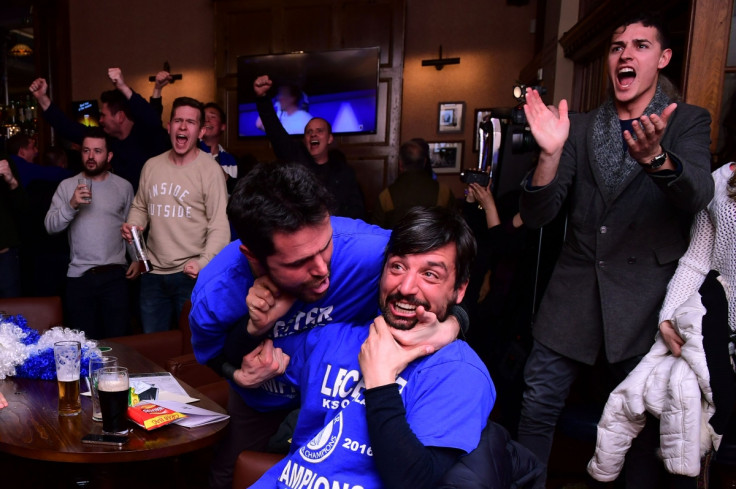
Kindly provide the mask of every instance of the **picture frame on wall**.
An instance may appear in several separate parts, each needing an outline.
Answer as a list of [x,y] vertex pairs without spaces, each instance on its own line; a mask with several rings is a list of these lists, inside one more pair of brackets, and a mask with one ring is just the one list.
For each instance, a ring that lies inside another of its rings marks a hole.
[[474,119],[473,146],[473,152],[478,152],[480,143],[479,138],[479,126],[483,119],[487,116],[491,115],[493,109],[487,108],[479,108],[474,111],[475,116]]
[[429,152],[431,165],[434,172],[438,174],[458,173],[462,170],[463,141],[454,141],[452,142],[429,142]]
[[463,123],[465,108],[465,102],[439,102],[438,119],[438,133],[463,133]]

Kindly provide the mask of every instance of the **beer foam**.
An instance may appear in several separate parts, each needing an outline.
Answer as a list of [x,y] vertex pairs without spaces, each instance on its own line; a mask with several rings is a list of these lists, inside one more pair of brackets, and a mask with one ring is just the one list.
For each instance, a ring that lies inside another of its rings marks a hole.
[[111,377],[105,377],[104,375],[100,375],[98,379],[98,391],[111,392],[128,391],[128,382],[127,378]]
[[79,378],[79,373],[69,369],[65,369],[65,371],[57,371],[57,379],[62,382],[67,382],[78,381],[80,377]]

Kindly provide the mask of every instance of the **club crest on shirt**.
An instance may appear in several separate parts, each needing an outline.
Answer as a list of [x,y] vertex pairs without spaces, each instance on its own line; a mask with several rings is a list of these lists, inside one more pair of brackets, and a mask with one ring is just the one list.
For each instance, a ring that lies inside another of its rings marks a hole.
[[306,445],[300,448],[299,452],[304,460],[313,463],[319,463],[326,459],[334,450],[337,446],[342,434],[343,426],[343,415],[341,411]]

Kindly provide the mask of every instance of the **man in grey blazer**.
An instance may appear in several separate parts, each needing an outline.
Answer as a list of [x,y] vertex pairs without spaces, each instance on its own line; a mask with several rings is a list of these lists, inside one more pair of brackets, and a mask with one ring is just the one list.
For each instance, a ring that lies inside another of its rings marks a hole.
[[[534,343],[525,368],[525,387],[518,439],[546,463],[549,457],[555,426],[577,372],[595,363],[600,354],[607,362],[616,384],[628,374],[652,345],[657,330],[659,309],[669,280],[688,244],[690,223],[695,213],[705,207],[714,194],[710,169],[710,116],[704,109],[682,103],[672,103],[659,84],[659,71],[668,64],[672,53],[664,26],[653,16],[645,14],[632,18],[614,30],[608,56],[608,67],[613,96],[593,112],[568,117],[566,100],[561,101],[557,110],[546,107],[536,91],[528,90],[525,114],[541,151],[538,165],[523,184],[520,212],[526,226],[540,227],[554,218],[567,197],[571,202],[564,246],[541,304],[533,329]],[[657,470],[633,474],[626,487],[659,487]]]

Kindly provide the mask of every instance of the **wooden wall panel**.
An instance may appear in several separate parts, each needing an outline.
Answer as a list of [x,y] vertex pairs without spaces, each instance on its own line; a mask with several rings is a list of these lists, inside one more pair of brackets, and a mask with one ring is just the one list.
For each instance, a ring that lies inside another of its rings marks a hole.
[[332,21],[333,14],[331,5],[308,5],[292,7],[288,6],[283,9],[283,52],[305,51],[317,51],[337,48],[331,43]]

